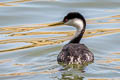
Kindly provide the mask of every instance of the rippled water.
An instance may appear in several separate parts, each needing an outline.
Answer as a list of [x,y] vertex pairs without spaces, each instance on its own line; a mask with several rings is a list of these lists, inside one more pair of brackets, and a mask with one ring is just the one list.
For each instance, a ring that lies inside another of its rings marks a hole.
[[[1,0],[0,3],[0,80],[120,80],[120,24],[120,1],[118,0]],[[60,71],[63,67],[57,63],[56,58],[58,54],[63,46],[63,45],[67,44],[69,40],[72,36],[75,30],[74,28],[66,26],[49,26],[49,23],[60,21],[61,21],[66,14],[72,11],[76,11],[82,13],[85,17],[87,21],[87,29],[85,33],[84,37],[81,42],[88,46],[89,49],[94,53],[95,57],[95,61],[91,64],[86,67],[85,66],[84,72],[79,71],[81,70],[75,69],[71,69]]]

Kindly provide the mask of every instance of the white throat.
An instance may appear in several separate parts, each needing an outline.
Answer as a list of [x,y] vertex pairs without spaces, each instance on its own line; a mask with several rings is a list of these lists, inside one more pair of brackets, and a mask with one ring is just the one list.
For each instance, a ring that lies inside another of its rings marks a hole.
[[75,18],[75,19],[70,20],[64,24],[69,25],[75,27],[77,30],[73,38],[77,37],[81,32],[84,27],[84,24],[82,20],[80,19]]

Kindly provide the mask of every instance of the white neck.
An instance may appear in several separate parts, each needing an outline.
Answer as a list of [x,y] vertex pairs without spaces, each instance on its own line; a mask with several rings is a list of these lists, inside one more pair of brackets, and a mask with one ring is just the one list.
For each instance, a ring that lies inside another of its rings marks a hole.
[[77,30],[75,34],[72,39],[76,38],[81,32],[84,27],[84,24],[82,20],[80,19],[75,18],[75,19],[70,20],[67,22],[65,24],[75,27]]

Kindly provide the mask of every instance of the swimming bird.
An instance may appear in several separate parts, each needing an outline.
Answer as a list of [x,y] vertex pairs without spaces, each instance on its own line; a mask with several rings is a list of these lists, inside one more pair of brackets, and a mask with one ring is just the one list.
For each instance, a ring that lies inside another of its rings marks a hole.
[[[82,38],[86,28],[86,21],[84,17],[78,12],[71,12],[67,14],[64,18],[62,22],[59,23],[62,24],[75,27],[76,28],[76,32],[72,39],[71,39],[69,43],[64,46],[63,47],[61,51],[57,57],[57,59],[58,63],[71,64],[78,64],[83,65],[87,63],[93,62],[94,60],[94,56],[92,52],[83,44],[79,43]],[[57,22],[56,26],[58,24]]]

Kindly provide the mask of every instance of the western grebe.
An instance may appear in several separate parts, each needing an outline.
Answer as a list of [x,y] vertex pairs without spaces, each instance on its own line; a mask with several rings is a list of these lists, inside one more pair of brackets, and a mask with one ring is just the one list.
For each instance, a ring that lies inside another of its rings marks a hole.
[[[87,63],[93,62],[94,60],[94,56],[92,52],[83,44],[81,44],[79,43],[82,38],[86,28],[86,23],[85,19],[80,13],[76,12],[71,12],[69,13],[65,16],[63,20],[60,24],[63,24],[75,27],[77,29],[75,34],[72,39],[69,43],[65,45],[59,54],[57,58],[58,63],[73,64],[79,64],[83,65]],[[56,25],[59,24],[58,22]]]

